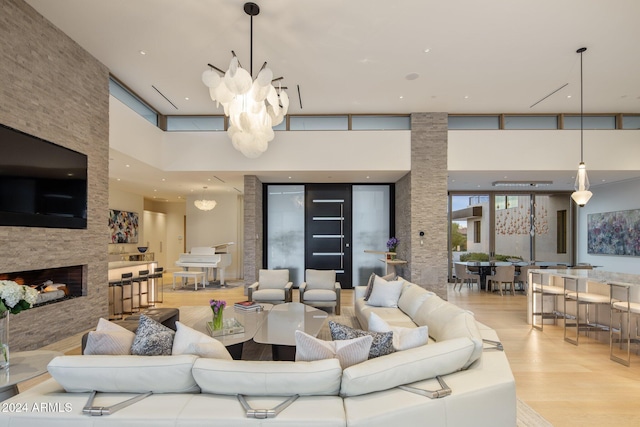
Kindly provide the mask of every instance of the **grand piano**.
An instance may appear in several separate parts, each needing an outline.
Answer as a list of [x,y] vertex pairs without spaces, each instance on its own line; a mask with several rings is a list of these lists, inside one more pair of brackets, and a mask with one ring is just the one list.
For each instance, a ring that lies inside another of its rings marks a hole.
[[212,247],[192,247],[190,253],[181,254],[178,261],[174,264],[187,270],[192,267],[197,268],[201,268],[205,275],[205,279],[208,283],[212,271],[213,273],[213,280],[216,281],[219,275],[220,285],[224,287],[225,281],[225,268],[229,266],[232,262],[231,253],[226,253],[227,247],[235,243],[230,242],[219,244]]

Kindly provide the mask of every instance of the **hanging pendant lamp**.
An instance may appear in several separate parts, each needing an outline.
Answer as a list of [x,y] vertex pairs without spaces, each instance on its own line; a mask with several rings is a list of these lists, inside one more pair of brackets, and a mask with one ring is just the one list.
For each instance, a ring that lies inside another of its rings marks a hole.
[[217,204],[218,203],[214,200],[210,200],[205,198],[205,194],[204,194],[207,188],[207,186],[203,187],[202,198],[194,201],[194,206],[200,210],[207,211],[214,209]]
[[278,84],[278,91],[272,83],[282,80],[282,77],[274,79],[272,71],[264,63],[255,80],[253,80],[253,17],[259,15],[260,9],[257,4],[250,2],[244,4],[244,11],[251,18],[250,35],[250,67],[248,72],[242,67],[235,53],[231,52],[233,56],[226,72],[210,64],[208,69],[202,75],[203,82],[209,89],[211,99],[224,108],[224,114],[229,117],[229,126],[227,132],[232,141],[234,148],[243,153],[246,157],[257,158],[267,150],[269,142],[275,138],[273,127],[281,123],[288,111],[289,101],[288,96]]
[[583,160],[583,135],[584,131],[583,122],[583,75],[582,54],[587,50],[586,46],[575,51],[580,54],[580,161],[575,183],[574,186],[575,190],[570,197],[582,208],[592,196],[592,192],[588,190],[590,186],[585,164]]

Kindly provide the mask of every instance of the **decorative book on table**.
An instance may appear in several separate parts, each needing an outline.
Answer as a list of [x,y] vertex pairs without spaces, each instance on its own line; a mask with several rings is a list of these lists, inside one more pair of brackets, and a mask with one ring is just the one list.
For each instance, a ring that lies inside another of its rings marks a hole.
[[234,305],[235,308],[242,310],[258,310],[261,306],[257,303],[253,301],[242,301],[240,302],[236,302]]

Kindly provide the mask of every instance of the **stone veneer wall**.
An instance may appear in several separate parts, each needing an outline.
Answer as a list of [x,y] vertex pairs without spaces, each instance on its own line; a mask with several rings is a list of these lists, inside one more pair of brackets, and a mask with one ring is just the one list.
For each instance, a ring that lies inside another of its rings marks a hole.
[[264,240],[263,229],[263,188],[262,183],[256,176],[250,175],[244,176],[244,256],[243,269],[245,286],[249,286],[257,280],[259,271],[263,266],[263,244]]
[[[448,115],[444,113],[414,113],[411,117],[411,171],[396,183],[396,235],[401,241],[399,247],[399,258],[408,260],[408,265],[400,270],[404,277],[434,292],[443,298],[447,298],[448,262],[447,253],[448,231],[447,208],[447,159]],[[425,233],[422,243],[419,234],[420,230]]]
[[0,4],[0,123],[88,155],[88,225],[86,230],[21,227],[0,227],[2,254],[0,258],[0,273],[77,265],[85,265],[86,296],[31,309],[10,317],[10,351],[35,349],[82,331],[96,324],[99,317],[108,315],[107,277],[108,273],[107,249],[108,171],[109,130],[108,115],[109,94],[108,87],[108,70],[99,62],[22,0],[3,0]]

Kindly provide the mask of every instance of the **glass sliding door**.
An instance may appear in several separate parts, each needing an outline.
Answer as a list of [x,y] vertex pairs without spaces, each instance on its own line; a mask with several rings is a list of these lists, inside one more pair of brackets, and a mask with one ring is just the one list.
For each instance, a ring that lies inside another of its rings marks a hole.
[[520,259],[527,262],[531,260],[531,240],[532,234],[537,229],[543,232],[542,227],[549,227],[545,213],[545,218],[533,219],[534,226],[532,230],[532,199],[530,194],[497,194],[494,196],[495,216],[495,253],[496,255],[512,259]]
[[289,269],[290,279],[296,287],[304,280],[305,256],[305,185],[267,185],[267,217],[266,244],[267,264],[266,269]]
[[374,272],[379,275],[384,275],[385,269],[385,264],[379,261],[382,255],[365,253],[364,250],[387,251],[386,243],[392,235],[390,220],[390,185],[352,185],[352,201],[353,205],[352,216],[352,241],[353,245],[352,258],[353,277],[352,282],[354,286],[366,284],[370,275]]
[[550,263],[551,265],[556,264],[572,265],[572,242],[573,242],[570,217],[571,199],[569,194],[536,194],[534,198],[535,227],[534,254],[532,258],[538,264]]

